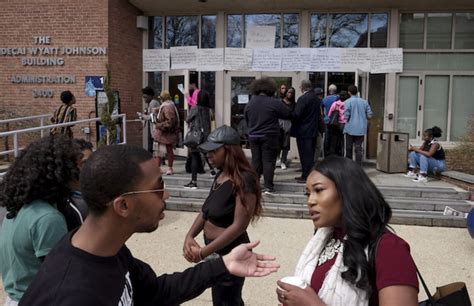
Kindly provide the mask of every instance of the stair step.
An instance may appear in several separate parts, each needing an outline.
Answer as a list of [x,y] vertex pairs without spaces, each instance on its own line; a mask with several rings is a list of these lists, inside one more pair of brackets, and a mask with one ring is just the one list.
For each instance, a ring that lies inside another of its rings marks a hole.
[[[454,227],[466,227],[466,218],[451,216],[446,216],[440,211],[426,211],[416,210],[394,209],[392,211],[393,215],[390,223],[393,224],[418,225],[427,226]],[[307,207],[305,205],[273,203],[265,203],[264,208],[263,215],[271,217],[292,218],[309,218]],[[196,198],[171,198],[167,200],[167,209],[181,211],[200,211],[203,202],[202,199]]]
[[[468,200],[471,194],[467,191],[459,188],[451,187],[437,187],[415,186],[397,186],[377,185],[377,187],[385,197],[407,197],[414,198],[449,199]],[[304,194],[305,189],[305,185],[289,181],[283,182],[275,182],[275,190],[277,190],[277,194],[298,193]],[[190,176],[175,175],[163,177],[167,185],[172,188],[181,188],[190,181]],[[209,191],[213,179],[209,177],[198,178],[198,188]]]
[[[457,210],[465,212],[469,212],[472,206],[472,202],[464,200],[437,198],[401,197],[386,197],[386,200],[393,209],[407,209],[427,211],[444,211],[445,206],[449,206]],[[306,206],[306,198],[303,193],[275,193],[277,194],[269,195],[263,194],[263,202],[265,206],[270,203],[296,205]],[[203,188],[194,190],[181,187],[167,187],[171,197],[178,198],[190,198],[201,199],[201,203],[206,199],[209,193],[209,190]]]

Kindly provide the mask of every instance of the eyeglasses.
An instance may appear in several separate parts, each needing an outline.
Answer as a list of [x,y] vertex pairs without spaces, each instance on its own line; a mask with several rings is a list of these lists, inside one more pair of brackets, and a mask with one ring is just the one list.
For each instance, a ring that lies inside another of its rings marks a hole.
[[[121,197],[129,195],[139,194],[150,193],[162,193],[158,195],[161,197],[159,198],[163,199],[164,193],[166,189],[166,186],[162,178],[160,176],[159,185],[163,187],[162,188],[156,189],[147,190],[133,191],[123,193],[116,197]],[[105,206],[109,206],[112,205],[113,201],[112,201]]]
[[[166,189],[166,187],[164,183],[163,184],[163,188],[159,189],[146,190],[138,191],[133,191],[124,193],[119,196],[120,197],[128,195],[138,194],[149,193],[157,193],[162,192],[163,194]],[[163,195],[160,196],[163,197]]]

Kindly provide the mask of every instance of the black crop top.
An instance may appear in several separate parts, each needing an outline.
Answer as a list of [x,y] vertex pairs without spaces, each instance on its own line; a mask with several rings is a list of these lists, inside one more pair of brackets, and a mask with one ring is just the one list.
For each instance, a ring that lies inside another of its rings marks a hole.
[[233,188],[234,186],[231,180],[227,180],[221,184],[216,184],[216,181],[212,184],[209,196],[207,198],[202,207],[202,210],[204,219],[209,221],[215,225],[219,227],[226,228],[230,226],[233,222],[234,218],[235,206],[235,196]]
[[[232,181],[228,180],[220,184],[217,184],[217,179],[221,173],[218,173],[213,183],[209,194],[202,207],[203,218],[209,221],[213,224],[219,227],[226,228],[233,224],[234,219],[236,195],[234,189],[234,185]],[[247,192],[251,193],[256,192],[252,178],[252,173],[243,173],[244,187],[244,192]]]

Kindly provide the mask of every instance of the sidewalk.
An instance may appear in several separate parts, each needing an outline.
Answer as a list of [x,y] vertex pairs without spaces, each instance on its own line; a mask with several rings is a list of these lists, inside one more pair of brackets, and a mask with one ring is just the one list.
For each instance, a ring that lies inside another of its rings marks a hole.
[[[395,225],[393,230],[410,244],[412,254],[430,289],[434,291],[436,286],[440,286],[455,281],[463,281],[467,284],[472,300],[474,296],[474,262],[471,257],[474,252],[474,241],[470,237],[466,229],[410,226],[403,226]],[[243,297],[246,305],[277,305],[277,301],[275,293],[276,280],[288,275],[292,275],[295,266],[301,252],[313,233],[313,227],[310,220],[300,219],[286,219],[265,217],[249,228],[250,239],[261,239],[261,245],[256,248],[255,252],[273,254],[281,265],[280,271],[264,278],[246,280],[244,287]],[[160,224],[158,230],[150,234],[134,234],[127,244],[135,256],[150,264],[158,275],[183,270],[191,266],[182,256],[182,246],[185,235],[194,220],[196,213],[179,212],[166,212],[166,217]],[[202,295],[183,305],[198,306],[211,305],[211,299],[210,290],[206,290]],[[0,290],[0,305],[3,305],[4,293]],[[425,295],[422,289],[418,299],[425,299]],[[203,240],[199,236],[198,243]]]

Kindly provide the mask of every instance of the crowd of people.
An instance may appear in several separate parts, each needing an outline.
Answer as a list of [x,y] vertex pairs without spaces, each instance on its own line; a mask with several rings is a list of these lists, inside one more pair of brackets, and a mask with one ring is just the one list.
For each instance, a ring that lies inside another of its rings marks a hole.
[[[252,157],[249,163],[241,146],[241,135],[226,124],[211,131],[209,96],[193,83],[185,96],[189,109],[186,120],[190,129],[202,132],[202,141],[189,147],[191,181],[185,188],[197,189],[197,176],[206,162],[214,179],[207,197],[183,241],[183,258],[196,265],[180,273],[158,276],[149,265],[135,258],[124,243],[135,233],[154,232],[163,218],[168,194],[162,175],[173,175],[173,152],[179,141],[180,115],[168,91],[161,91],[159,102],[150,87],[142,89],[147,112],[141,115],[152,143],[148,150],[128,145],[103,146],[94,152],[91,142],[73,138],[70,129],[54,130],[51,135],[30,144],[12,164],[0,185],[0,205],[8,212],[1,226],[0,245],[0,271],[6,294],[6,305],[176,305],[200,295],[206,288],[212,288],[213,305],[244,305],[242,291],[246,277],[261,277],[277,271],[279,267],[273,256],[254,253],[259,241],[252,242],[246,230],[250,223],[257,222],[262,213],[262,194],[275,194],[273,178],[275,167],[287,168],[291,137],[295,136],[302,170],[296,181],[305,184],[308,210],[316,232],[301,254],[294,273],[307,285],[303,288],[278,281],[275,300],[285,305],[417,305],[418,283],[415,266],[408,244],[390,229],[391,208],[361,167],[363,152],[362,145],[372,111],[368,102],[358,97],[357,87],[352,85],[338,93],[335,85],[328,87],[329,96],[323,98],[323,89],[314,90],[309,80],[301,81],[301,96],[295,101],[296,89],[285,85],[278,87],[271,78],[260,78],[251,84],[252,96],[244,111]],[[428,171],[444,171],[444,151],[438,141],[442,131],[436,126],[425,131],[423,145],[418,148],[410,146],[408,177],[425,182]],[[70,92],[60,96],[64,104],[55,114],[54,122],[71,115],[74,97]],[[318,134],[323,134],[324,160],[315,160]],[[160,170],[166,156],[167,172]],[[202,242],[195,240],[201,232],[204,238]],[[263,187],[259,182],[263,174]]]

